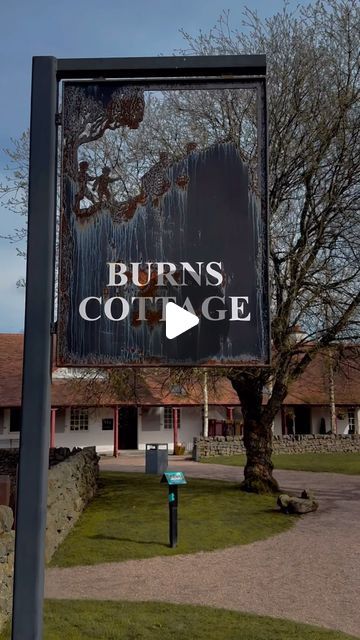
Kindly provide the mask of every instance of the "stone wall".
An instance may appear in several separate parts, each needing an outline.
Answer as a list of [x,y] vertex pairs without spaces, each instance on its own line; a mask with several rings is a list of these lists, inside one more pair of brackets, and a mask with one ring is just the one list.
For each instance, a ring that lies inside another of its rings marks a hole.
[[17,465],[18,465],[19,453],[19,449],[0,449],[0,475],[9,475],[15,481]]
[[[0,449],[0,475],[9,475],[11,484],[10,501],[10,505],[15,512],[16,482],[17,467],[19,459],[19,449]],[[51,468],[70,457],[77,454],[82,449],[73,447],[75,448],[72,449],[64,447],[59,447],[57,448],[53,448],[49,450],[49,468]]]
[[[303,435],[273,436],[273,454],[285,453],[289,454],[308,453],[335,453],[360,452],[360,435],[342,435],[328,434],[326,435],[314,434]],[[201,436],[194,438],[193,453],[193,459],[198,460],[205,457],[224,455],[236,455],[245,453],[245,449],[242,436],[218,436],[205,438]]]
[[[48,485],[47,521],[45,551],[45,558],[48,563],[56,549],[74,525],[87,503],[95,495],[99,469],[98,464],[99,458],[96,453],[95,447],[88,447],[66,456],[62,462],[49,469]],[[0,505],[0,628],[11,612],[14,547],[15,533],[12,529],[13,520],[12,509]],[[10,456],[9,460],[13,460],[14,456]],[[10,465],[6,471],[10,473]]]
[[12,529],[13,521],[13,510],[9,507],[0,505],[0,629],[11,613],[12,599],[13,566],[14,558],[14,551],[15,533]]
[[360,435],[326,434],[327,435],[315,434],[309,434],[294,436],[273,436],[273,450],[275,454],[286,453],[290,454],[305,453],[355,453],[360,452]]
[[76,455],[69,457],[49,470],[48,499],[46,541],[46,561],[48,562],[57,548],[74,525],[87,503],[94,495],[96,491],[99,468],[98,463],[99,458],[96,453],[95,447],[88,447],[79,451]]
[[[19,449],[0,449],[0,475],[4,474],[9,475],[14,479],[16,476],[16,470],[19,458]],[[63,447],[59,447],[49,450],[49,468],[63,461],[69,457],[76,454],[83,449],[73,447],[73,449]]]

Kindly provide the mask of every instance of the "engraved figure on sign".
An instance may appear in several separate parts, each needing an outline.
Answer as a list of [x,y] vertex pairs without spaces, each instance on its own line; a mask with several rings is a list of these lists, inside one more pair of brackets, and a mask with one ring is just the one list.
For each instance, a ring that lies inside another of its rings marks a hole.
[[102,174],[98,177],[95,178],[93,185],[93,190],[96,191],[99,201],[101,202],[105,201],[106,202],[113,200],[113,195],[111,192],[109,185],[114,182],[120,179],[118,178],[110,178],[110,168],[105,166],[102,170]]
[[90,164],[86,161],[81,161],[79,164],[79,170],[77,176],[77,181],[79,190],[75,197],[75,209],[79,211],[81,201],[85,199],[89,200],[93,204],[95,203],[94,194],[90,190],[87,183],[94,181],[95,177],[90,176],[87,172]]

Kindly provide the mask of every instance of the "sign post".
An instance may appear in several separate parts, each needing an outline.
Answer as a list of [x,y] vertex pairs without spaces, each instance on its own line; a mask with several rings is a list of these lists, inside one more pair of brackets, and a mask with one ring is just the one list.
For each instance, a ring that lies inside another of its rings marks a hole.
[[178,485],[172,486],[169,485],[169,531],[170,547],[173,548],[177,546],[178,534],[178,515],[177,511],[178,503]]
[[51,57],[35,57],[33,63],[31,110],[29,196],[27,258],[24,356],[22,402],[22,420],[17,495],[12,640],[40,639],[42,635],[43,591],[44,583],[44,555],[47,497],[47,474],[49,458],[50,386],[51,368],[51,331],[53,307],[53,294],[56,178],[56,124],[57,100],[56,59]]
[[183,472],[173,472],[165,472],[161,480],[161,483],[168,483],[169,523],[169,533],[170,547],[174,549],[177,545],[178,537],[178,486],[181,485],[187,484]]

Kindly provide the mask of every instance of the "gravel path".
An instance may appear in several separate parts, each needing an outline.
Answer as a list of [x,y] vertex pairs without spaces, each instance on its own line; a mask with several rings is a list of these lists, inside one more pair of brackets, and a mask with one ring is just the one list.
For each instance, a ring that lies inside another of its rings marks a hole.
[[[275,475],[283,489],[297,492],[305,487],[314,488],[320,501],[320,511],[301,518],[293,528],[287,532],[266,540],[218,551],[171,557],[160,557],[149,559],[63,569],[51,568],[46,571],[46,597],[113,600],[145,600],[206,605],[290,619],[343,631],[360,637],[360,558],[359,535],[360,513],[360,476],[278,470]],[[239,480],[242,474],[241,468],[196,463],[184,460],[177,460],[169,464],[170,468],[183,469],[188,476],[213,478],[225,480]],[[122,457],[117,460],[105,459],[100,463],[103,470],[143,471],[143,457]]]

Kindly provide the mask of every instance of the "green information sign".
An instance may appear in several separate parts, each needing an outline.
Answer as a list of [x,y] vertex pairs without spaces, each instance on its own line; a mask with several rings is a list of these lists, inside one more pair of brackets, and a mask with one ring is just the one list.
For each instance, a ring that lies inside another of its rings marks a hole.
[[165,472],[162,478],[161,482],[165,483],[166,481],[168,485],[180,485],[187,484],[186,480],[184,476],[183,472],[168,471],[170,472]]

